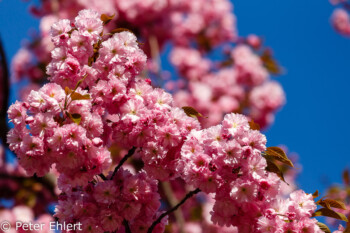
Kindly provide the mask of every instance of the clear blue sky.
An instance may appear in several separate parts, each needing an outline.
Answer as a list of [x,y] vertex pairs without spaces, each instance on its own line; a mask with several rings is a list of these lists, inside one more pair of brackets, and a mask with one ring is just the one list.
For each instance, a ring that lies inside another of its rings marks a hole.
[[[235,12],[237,16],[239,33],[244,36],[253,33],[264,37],[267,45],[271,46],[274,50],[277,58],[286,69],[287,73],[277,79],[282,83],[287,95],[287,104],[277,115],[275,124],[267,132],[268,146],[283,144],[288,146],[290,150],[298,153],[304,169],[298,180],[301,187],[308,192],[312,192],[318,189],[323,191],[324,187],[321,182],[321,177],[328,177],[328,182],[341,182],[341,171],[347,166],[350,167],[350,154],[349,150],[350,142],[350,124],[348,120],[350,113],[349,105],[350,95],[349,87],[350,81],[350,40],[335,33],[328,22],[333,9],[327,0],[310,0],[306,1],[284,0],[234,0]],[[27,12],[28,5],[19,0],[0,0],[0,31],[9,60],[19,48],[23,38],[28,37],[28,29],[38,27],[38,20],[33,19]]]

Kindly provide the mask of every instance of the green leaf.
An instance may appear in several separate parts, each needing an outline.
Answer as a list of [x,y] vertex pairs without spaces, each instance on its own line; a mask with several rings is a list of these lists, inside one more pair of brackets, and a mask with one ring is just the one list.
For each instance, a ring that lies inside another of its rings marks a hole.
[[78,125],[80,124],[81,120],[81,115],[77,113],[71,114],[67,112],[67,114],[72,121]]
[[71,100],[86,100],[90,99],[90,95],[88,94],[83,95],[79,93],[75,92],[73,93],[72,93],[70,97],[71,97]]
[[103,20],[103,25],[105,25],[109,23],[115,16],[115,14],[114,14],[111,16],[105,15],[107,14],[102,14],[101,17],[102,22]]
[[316,204],[320,205],[329,209],[331,209],[331,207],[337,208],[340,209],[346,210],[346,207],[344,203],[343,202],[331,199],[322,199],[318,201],[317,200]]
[[324,232],[327,233],[331,233],[330,228],[329,230],[328,226],[323,223],[319,222],[317,222],[318,227]]
[[272,157],[272,158],[277,160],[283,163],[284,164],[288,165],[292,167],[294,167],[294,166],[291,160],[289,160],[287,156],[283,150],[281,148],[277,147],[268,147],[265,153],[266,153],[267,157]]
[[313,214],[313,217],[322,216],[334,218],[340,220],[342,220],[348,222],[348,221],[347,217],[343,214],[335,211],[331,209],[326,208],[322,208],[318,210]]

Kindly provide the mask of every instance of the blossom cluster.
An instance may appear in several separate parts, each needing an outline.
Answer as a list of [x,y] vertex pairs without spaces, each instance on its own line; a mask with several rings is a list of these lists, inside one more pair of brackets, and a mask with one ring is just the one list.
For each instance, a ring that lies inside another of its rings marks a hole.
[[[259,221],[264,217],[276,217],[268,211],[274,207],[276,196],[281,196],[279,187],[281,182],[275,173],[266,172],[267,161],[261,154],[266,148],[266,137],[258,131],[250,128],[247,117],[232,113],[225,116],[222,124],[201,130],[200,124],[196,118],[188,116],[183,109],[175,107],[171,95],[160,88],[153,88],[149,79],[143,79],[138,77],[146,64],[147,57],[139,47],[136,36],[127,31],[111,34],[104,34],[102,17],[96,12],[91,10],[81,10],[74,21],[62,20],[52,25],[51,36],[55,47],[52,51],[52,60],[47,69],[50,82],[37,91],[32,91],[24,102],[17,102],[8,109],[9,118],[14,125],[8,136],[9,147],[17,154],[20,163],[28,173],[44,176],[54,163],[59,174],[58,186],[63,192],[56,210],[58,218],[62,221],[72,222],[80,220],[86,223],[86,231],[95,232],[125,232],[128,225],[136,232],[146,232],[148,226],[158,217],[159,198],[156,179],[162,181],[180,177],[188,184],[200,189],[204,192],[215,194],[215,203],[211,214],[213,223],[223,226],[236,226],[239,232],[265,232],[259,229]],[[288,201],[290,208],[288,212],[276,215],[283,221],[275,227],[284,229],[286,220],[295,220],[288,223],[292,228],[305,229],[305,224],[316,232],[320,232],[315,220],[309,220],[315,205],[303,191],[297,191]],[[111,162],[109,147],[114,143],[119,143],[125,148],[133,148],[141,158],[144,164],[143,169],[133,174],[118,167],[105,178]],[[166,219],[164,217],[160,224],[156,224],[155,232],[163,232]]]
[[[50,62],[50,52],[54,47],[51,42],[49,31],[51,24],[61,18],[73,18],[79,10],[86,8],[93,9],[99,12],[115,16],[105,30],[109,30],[119,27],[132,29],[140,40],[144,42],[144,50],[148,56],[152,54],[153,60],[149,60],[149,72],[155,80],[161,69],[157,61],[156,49],[161,51],[167,41],[175,45],[173,56],[175,60],[182,61],[189,64],[172,63],[183,77],[192,80],[179,91],[179,95],[175,97],[177,105],[182,106],[186,105],[194,106],[205,114],[211,112],[209,118],[200,120],[203,126],[211,126],[219,123],[225,113],[234,112],[243,113],[249,116],[264,128],[271,124],[274,120],[274,114],[285,102],[284,92],[278,83],[267,80],[268,74],[261,61],[250,49],[238,47],[232,51],[232,58],[237,62],[234,68],[225,68],[212,72],[213,65],[209,60],[200,58],[219,45],[231,43],[237,40],[235,17],[232,11],[232,4],[226,0],[215,1],[211,0],[189,1],[176,0],[170,1],[157,0],[141,1],[105,1],[103,5],[95,1],[88,1],[84,0],[74,1],[61,0],[54,2],[46,0],[42,0],[41,8],[33,8],[32,12],[36,15],[42,17],[40,26],[41,34],[39,38],[35,39],[32,45],[20,50],[13,61],[12,66],[14,78],[30,77],[33,83],[23,89],[22,96],[26,96],[30,89],[39,89],[38,83],[42,83],[45,76],[44,65]],[[257,49],[261,43],[257,36],[249,36],[246,41]],[[171,86],[173,81],[163,81],[164,87]],[[222,84],[218,86],[217,78],[222,79]],[[194,80],[193,77],[202,77]],[[184,67],[188,72],[184,73]],[[196,48],[192,48],[194,43]],[[182,79],[178,80],[183,83]]]
[[285,97],[283,89],[278,82],[269,80],[269,74],[267,70],[263,65],[262,61],[259,56],[255,54],[251,48],[246,45],[238,45],[232,50],[230,58],[233,62],[233,65],[213,71],[214,64],[208,59],[202,57],[201,53],[195,49],[177,47],[172,51],[171,60],[174,65],[179,71],[181,75],[187,79],[187,89],[181,89],[175,93],[174,98],[178,105],[185,105],[192,106],[199,110],[202,114],[209,117],[201,119],[204,126],[211,126],[219,123],[222,119],[225,113],[236,112],[243,113],[249,116],[262,127],[270,125],[274,120],[274,113],[285,103]]
[[[84,187],[72,190],[68,190],[60,195],[58,205],[55,216],[67,223],[81,223],[82,228],[82,232],[92,232],[96,233],[111,232],[126,232],[123,222],[124,218],[128,222],[131,232],[137,232],[141,233],[146,232],[149,227],[155,220],[159,214],[158,210],[160,206],[157,181],[151,178],[144,172],[140,172],[134,175],[127,170],[120,169],[113,178],[102,182],[88,184]],[[161,223],[157,225],[153,232],[164,232],[164,226],[166,223],[166,219],[163,219]],[[109,178],[113,175],[111,172]]]
[[[276,174],[268,173],[265,169],[267,165],[261,154],[265,149],[266,139],[258,130],[250,130],[247,118],[241,115],[230,114],[225,116],[222,124],[200,131],[192,130],[182,148],[182,160],[178,166],[178,171],[186,182],[208,193],[215,193],[215,202],[212,213],[212,221],[220,225],[237,226],[239,232],[254,232],[257,228],[264,232],[274,232],[291,227],[299,231],[311,228],[317,231],[316,220],[310,220],[311,215],[316,208],[312,195],[308,195],[299,190],[291,194],[291,198],[284,203],[273,201],[280,195],[280,181]],[[268,226],[261,223],[265,219],[261,218],[256,222],[256,216],[266,212],[274,216],[274,223],[270,222]],[[287,211],[281,211],[274,215],[270,211],[278,204],[282,208],[288,207]],[[285,222],[289,215],[294,217],[288,220],[296,220],[292,223]]]
[[149,37],[155,37],[161,48],[166,41],[171,41],[177,44],[189,45],[191,41],[201,38],[205,38],[210,41],[210,44],[216,45],[226,41],[233,41],[236,37],[235,16],[231,13],[233,6],[228,0],[210,0],[190,1],[176,0],[168,1],[158,0],[138,1],[107,0],[102,4],[97,0],[61,0],[53,2],[49,0],[41,0],[41,7],[32,7],[32,12],[35,16],[42,17],[40,24],[40,34],[34,40],[32,44],[20,50],[15,57],[12,64],[13,75],[16,80],[27,77],[36,83],[41,81],[45,76],[44,66],[50,62],[50,52],[54,47],[51,42],[50,33],[50,29],[52,24],[60,19],[68,18],[72,20],[81,9],[92,9],[102,13],[115,16],[109,29],[120,27],[133,29],[141,39],[145,41],[145,47],[149,46]]
[[[66,0],[58,0],[55,7],[50,0],[41,0],[41,7],[33,8],[32,12],[36,15],[42,17],[41,29],[46,29],[50,27],[53,19],[64,18],[73,19],[78,12],[83,9],[93,9],[101,13],[110,14],[115,14],[115,19],[118,26],[137,28],[141,37],[147,40],[151,35],[157,37],[161,45],[167,40],[170,39],[180,44],[188,44],[191,40],[196,39],[199,34],[203,37],[208,38],[213,45],[221,43],[228,40],[232,40],[236,38],[235,17],[231,12],[233,8],[231,3],[226,0],[207,0],[193,1],[173,0],[169,1],[159,0],[150,0],[144,1],[138,0],[134,1],[112,0],[106,0],[103,5],[97,0],[76,0],[72,1]],[[157,27],[153,27],[156,23]]]
[[[110,154],[107,148],[103,146],[102,136],[103,130],[102,113],[97,113],[93,106],[92,99],[83,99],[73,100],[72,96],[68,97],[64,89],[56,83],[48,83],[38,91],[31,91],[24,103],[17,102],[8,109],[10,121],[16,126],[10,132],[8,138],[10,149],[16,152],[20,163],[30,175],[35,173],[42,176],[48,172],[54,162],[58,171],[64,177],[73,185],[84,184],[108,167],[110,163]],[[89,68],[85,63],[84,56],[89,55],[89,51],[83,51],[84,45],[91,50],[93,44],[99,40],[102,29],[102,21],[97,19],[98,13],[83,10],[75,22],[76,27],[71,36],[67,34],[70,24],[66,19],[53,26],[52,35],[57,47],[52,53],[53,60],[48,69],[52,80],[70,87],[76,85],[77,81],[87,75]],[[79,87],[75,91],[75,95],[82,95],[86,92]],[[78,50],[76,46],[76,39],[81,39],[82,43]],[[73,121],[75,115],[79,115],[79,125]],[[90,81],[88,76],[86,82]]]
[[[32,91],[25,102],[17,102],[8,109],[9,117],[15,128],[10,131],[8,138],[10,149],[16,153],[23,168],[31,175],[35,173],[40,176],[46,174],[53,163],[59,173],[58,185],[61,190],[68,192],[77,186],[83,186],[93,179],[95,175],[101,174],[110,166],[110,154],[107,147],[115,140],[127,148],[131,145],[144,148],[137,153],[142,153],[146,172],[159,179],[165,179],[175,176],[175,160],[180,157],[180,152],[177,148],[181,147],[186,135],[193,129],[199,129],[199,124],[194,118],[188,117],[180,108],[172,108],[172,96],[162,90],[152,88],[148,80],[135,79],[146,63],[146,55],[139,49],[135,36],[129,32],[122,32],[109,37],[101,37],[102,27],[102,21],[96,12],[89,10],[80,11],[78,16],[72,24],[69,20],[63,20],[53,25],[51,35],[56,47],[52,52],[52,61],[48,67],[51,83],[45,85],[38,91]],[[92,49],[99,43],[98,57],[91,63],[95,53]],[[127,181],[134,182],[140,182],[135,178]]]
[[273,200],[268,209],[265,209],[263,216],[259,218],[258,223],[259,227],[257,228],[263,232],[322,232],[316,224],[318,220],[314,219],[310,219],[313,213],[316,209],[316,205],[311,194],[305,194],[301,189],[290,194],[290,198],[285,200],[278,198]]

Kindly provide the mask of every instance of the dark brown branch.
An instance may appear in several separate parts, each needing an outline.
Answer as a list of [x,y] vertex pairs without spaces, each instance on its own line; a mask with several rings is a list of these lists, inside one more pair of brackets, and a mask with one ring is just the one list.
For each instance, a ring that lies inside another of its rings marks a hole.
[[165,217],[176,210],[182,205],[190,198],[201,191],[199,188],[196,189],[188,193],[182,201],[175,206],[169,210],[160,215],[156,221],[152,223],[151,227],[148,229],[147,233],[152,233],[152,232],[157,224],[159,224],[164,217]]
[[99,173],[99,177],[103,180],[107,180],[107,179],[105,175],[101,173],[100,175]]
[[135,153],[136,149],[136,147],[132,147],[119,163],[115,169],[111,177],[111,179],[112,181],[114,177],[120,168],[127,160],[129,158]]
[[4,146],[5,144],[8,148],[7,138],[7,134],[9,129],[7,123],[7,110],[9,98],[9,87],[10,89],[9,82],[9,73],[8,66],[5,53],[2,42],[0,40],[0,50],[2,77],[1,84],[2,88],[1,89],[2,100],[0,112],[0,137]]
[[127,233],[131,233],[131,231],[128,221],[124,219],[123,224],[125,228],[125,232]]

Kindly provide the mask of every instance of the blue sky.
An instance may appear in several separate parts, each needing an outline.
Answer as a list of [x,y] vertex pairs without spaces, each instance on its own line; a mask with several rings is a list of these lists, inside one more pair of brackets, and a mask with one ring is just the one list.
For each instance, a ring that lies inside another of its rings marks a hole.
[[[288,146],[290,150],[298,153],[303,166],[303,170],[298,180],[302,188],[309,192],[324,189],[324,177],[330,183],[341,181],[341,172],[346,167],[350,167],[349,137],[350,127],[348,120],[350,113],[349,105],[350,95],[349,87],[350,81],[350,39],[346,39],[334,32],[328,21],[333,9],[327,0],[310,0],[306,1],[284,0],[234,0],[235,12],[237,17],[239,34],[243,36],[253,33],[264,37],[265,43],[273,48],[276,57],[286,70],[286,74],[278,78],[287,93],[287,105],[277,114],[275,124],[266,132],[269,146],[284,144]],[[22,39],[28,37],[29,28],[38,28],[38,21],[30,16],[28,12],[28,5],[20,0],[0,0],[0,32],[9,59],[11,59],[20,46]]]

